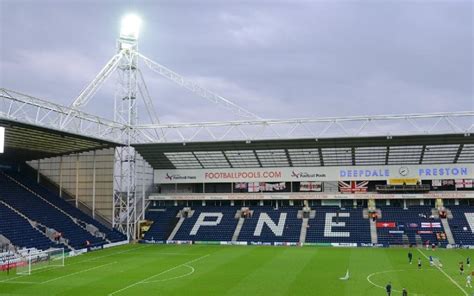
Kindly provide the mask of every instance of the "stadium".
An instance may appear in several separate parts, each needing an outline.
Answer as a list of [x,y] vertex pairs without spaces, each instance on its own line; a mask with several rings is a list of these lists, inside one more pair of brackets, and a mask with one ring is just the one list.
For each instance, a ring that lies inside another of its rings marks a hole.
[[[140,19],[134,14],[123,18],[115,53],[69,106],[6,88],[0,90],[0,295],[375,295],[398,295],[452,295],[473,295],[474,290],[466,281],[474,271],[470,261],[474,255],[474,113],[472,109],[449,112],[281,119],[264,119],[248,109],[158,63],[138,50]],[[162,123],[158,118],[142,69],[169,81],[241,119],[236,120],[177,123]],[[114,79],[113,119],[84,110],[103,86]]]

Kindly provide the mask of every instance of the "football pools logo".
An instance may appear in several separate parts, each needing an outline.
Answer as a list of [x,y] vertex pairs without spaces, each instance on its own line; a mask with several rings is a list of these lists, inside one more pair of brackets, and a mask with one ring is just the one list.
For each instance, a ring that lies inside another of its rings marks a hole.
[[172,174],[166,173],[165,179],[168,180],[172,181],[177,180],[195,180],[196,178],[196,176],[183,176],[179,174]]
[[291,176],[293,178],[299,179],[302,178],[310,178],[314,179],[315,178],[325,178],[326,176],[326,174],[311,173],[305,172],[292,171]]

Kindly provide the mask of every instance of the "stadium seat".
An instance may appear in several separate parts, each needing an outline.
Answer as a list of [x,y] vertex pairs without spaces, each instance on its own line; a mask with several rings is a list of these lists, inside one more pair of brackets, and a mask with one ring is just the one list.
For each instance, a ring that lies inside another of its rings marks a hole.
[[[68,240],[71,247],[77,249],[84,248],[86,244],[86,240],[90,242],[90,246],[99,246],[108,242],[104,239],[94,236],[85,229],[84,222],[98,225],[98,223],[79,211],[73,211],[66,201],[61,202],[60,198],[55,196],[39,185],[35,184],[24,178],[19,173],[8,172],[8,175],[4,172],[0,174],[0,199],[30,219],[39,222],[49,228],[52,228],[62,233],[63,237]],[[98,229],[104,230],[104,225]],[[43,246],[34,246],[40,248]],[[13,180],[20,182],[19,184]]]

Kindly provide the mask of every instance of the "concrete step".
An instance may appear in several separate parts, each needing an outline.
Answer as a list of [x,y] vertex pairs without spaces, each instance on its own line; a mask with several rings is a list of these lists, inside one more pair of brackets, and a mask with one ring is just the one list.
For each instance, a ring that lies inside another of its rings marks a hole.
[[447,218],[449,219],[453,219],[453,215],[451,210],[450,209],[446,209]]
[[455,241],[453,235],[451,231],[450,226],[447,219],[441,219],[442,224],[444,229],[445,234],[449,244],[455,244]]
[[299,241],[302,246],[305,242],[307,232],[307,228],[309,219],[307,218],[303,218],[302,220],[302,224],[301,229]]
[[437,219],[439,219],[439,213],[438,209],[434,208],[431,210],[431,212],[432,216]]
[[237,225],[233,235],[232,240],[234,242],[238,241],[238,239],[239,235],[244,223],[245,219],[245,218],[240,217]]
[[378,242],[378,238],[376,225],[376,221],[373,221],[373,219],[370,219],[370,225],[371,239],[371,243],[373,244],[377,244]]
[[[421,247],[423,246],[423,242],[420,235],[416,234],[415,237],[417,247]],[[408,237],[407,238],[408,240]]]
[[185,219],[184,217],[180,217],[179,221],[178,222],[168,238],[169,241],[173,240],[176,234],[180,228],[183,223]]

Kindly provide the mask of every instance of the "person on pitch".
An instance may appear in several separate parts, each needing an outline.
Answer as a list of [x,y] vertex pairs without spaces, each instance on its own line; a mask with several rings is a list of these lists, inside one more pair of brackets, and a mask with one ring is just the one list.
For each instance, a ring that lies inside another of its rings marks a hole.
[[391,296],[392,288],[391,282],[389,282],[386,286],[386,290],[387,296]]

